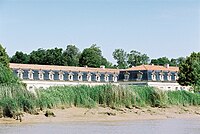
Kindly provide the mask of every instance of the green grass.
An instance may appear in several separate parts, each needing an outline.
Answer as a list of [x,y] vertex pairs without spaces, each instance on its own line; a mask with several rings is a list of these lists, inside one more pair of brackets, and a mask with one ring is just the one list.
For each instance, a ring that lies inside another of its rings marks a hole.
[[14,84],[16,85],[0,85],[0,113],[3,113],[4,116],[11,117],[16,113],[22,112],[26,112],[33,113],[37,109],[43,110],[44,109],[51,108],[72,107],[70,106],[93,108],[91,107],[101,106],[114,108],[125,107],[143,107],[147,106],[156,107],[164,107],[173,105],[178,106],[195,106],[200,105],[200,94],[193,93],[185,91],[164,91],[150,87],[146,86],[117,86],[113,85],[91,86],[87,86],[83,85],[79,86],[71,86],[55,87],[51,87],[47,89],[37,89],[35,94],[28,91],[22,86]]

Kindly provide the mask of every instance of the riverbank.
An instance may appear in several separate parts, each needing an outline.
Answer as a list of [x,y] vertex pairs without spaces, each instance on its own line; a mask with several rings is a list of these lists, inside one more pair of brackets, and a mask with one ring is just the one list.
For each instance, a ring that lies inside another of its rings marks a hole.
[[45,116],[45,110],[39,112],[38,115],[34,115],[26,113],[23,113],[22,120],[22,122],[19,121],[12,118],[0,118],[0,123],[3,124],[13,124],[18,123],[22,124],[39,123],[49,123],[70,122],[76,122],[81,121],[85,122],[102,121],[124,121],[145,120],[165,119],[172,118],[181,118],[200,119],[200,107],[191,106],[185,107],[181,107],[173,106],[175,107],[161,108],[146,107],[144,108],[124,108],[112,109],[108,107],[104,108],[105,107],[99,107],[88,109],[90,108],[82,108],[72,107],[64,109],[51,109],[50,111],[54,113],[55,117],[52,116],[48,117]]

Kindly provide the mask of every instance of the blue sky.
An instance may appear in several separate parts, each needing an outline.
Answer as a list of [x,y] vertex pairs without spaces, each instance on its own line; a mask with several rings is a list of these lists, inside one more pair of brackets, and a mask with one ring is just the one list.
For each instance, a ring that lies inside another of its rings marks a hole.
[[170,58],[175,57],[186,56],[195,51],[200,51],[200,2],[197,0],[0,0],[0,43],[6,48],[9,55],[13,55],[17,51],[30,52],[39,48],[49,48],[60,47],[65,49],[68,44],[74,44],[81,50],[93,44],[97,44],[102,50],[104,55],[109,61],[113,62],[112,53],[115,48],[121,48],[128,52],[131,50],[136,50],[146,54],[152,58],[156,58],[166,56]]

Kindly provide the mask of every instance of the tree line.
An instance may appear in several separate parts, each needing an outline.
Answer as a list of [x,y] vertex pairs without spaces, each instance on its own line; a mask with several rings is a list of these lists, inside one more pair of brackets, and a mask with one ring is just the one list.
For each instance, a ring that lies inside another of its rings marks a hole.
[[45,49],[39,48],[38,50],[34,50],[29,54],[23,53],[25,52],[18,51],[10,58],[10,62],[12,63],[33,64],[54,65],[73,66],[84,66],[95,67],[99,67],[103,65],[108,68],[116,68],[123,69],[144,64],[148,64],[163,65],[168,64],[172,66],[179,66],[181,62],[182,62],[186,59],[184,57],[180,57],[175,59],[174,58],[170,59],[166,57],[162,57],[157,59],[150,59],[148,55],[135,50],[132,50],[128,53],[122,49],[115,49],[113,53],[112,54],[114,59],[116,60],[117,64],[113,64],[106,59],[102,54],[101,48],[94,44],[89,47],[90,48],[85,48],[82,52],[74,45],[67,45],[65,51],[61,48]]
[[178,72],[179,77],[178,81],[180,85],[188,86],[192,86],[195,91],[200,92],[200,52],[195,53],[194,51],[191,55],[185,58],[181,57],[176,59],[171,59],[170,61],[167,57],[163,57],[156,59],[151,59],[147,55],[133,50],[128,53],[121,49],[117,49],[113,52],[113,56],[116,61],[117,59],[117,65],[112,65],[107,59],[102,56],[102,52],[98,46],[94,45],[85,49],[81,53],[75,45],[68,45],[66,49],[63,52],[62,48],[46,49],[48,50],[42,49],[35,50],[28,54],[17,51],[10,59],[7,54],[5,49],[0,43],[0,83],[20,83],[19,79],[13,75],[12,71],[9,67],[9,62],[20,63],[33,64],[56,65],[79,66],[84,66],[86,65],[92,67],[98,67],[101,65],[105,65],[106,67],[121,68],[126,68],[131,66],[135,66],[143,64],[149,64],[162,65],[167,64],[179,66],[179,74]]

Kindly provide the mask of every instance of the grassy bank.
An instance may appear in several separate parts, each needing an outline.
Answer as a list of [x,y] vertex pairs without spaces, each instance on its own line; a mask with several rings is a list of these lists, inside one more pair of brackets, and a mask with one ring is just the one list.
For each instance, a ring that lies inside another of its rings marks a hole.
[[17,85],[0,85],[0,107],[2,115],[10,117],[21,112],[25,112],[34,113],[35,110],[38,109],[42,110],[48,108],[63,108],[72,106],[81,107],[89,107],[89,108],[101,105],[102,106],[114,108],[123,107],[143,107],[147,106],[158,107],[164,107],[173,105],[182,106],[195,106],[200,105],[200,94],[196,94],[185,91],[163,91],[150,87],[126,86],[117,86],[111,85],[95,86],[91,87],[87,86],[73,86],[55,87],[51,87],[45,90],[41,89],[36,90],[36,94],[31,93],[26,90],[23,86]]

